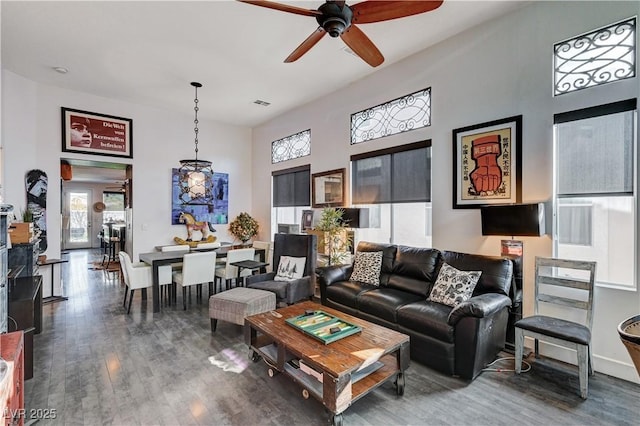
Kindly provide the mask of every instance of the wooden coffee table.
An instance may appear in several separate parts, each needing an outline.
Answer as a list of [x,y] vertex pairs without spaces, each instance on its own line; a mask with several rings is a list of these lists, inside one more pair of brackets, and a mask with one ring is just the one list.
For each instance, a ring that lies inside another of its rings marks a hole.
[[[312,396],[319,400],[332,414],[331,420],[334,425],[342,425],[342,413],[354,402],[389,380],[395,380],[397,395],[404,395],[404,372],[410,364],[409,343],[409,336],[313,302],[307,301],[272,311],[247,317],[245,323],[245,339],[250,348],[250,358],[255,362],[262,358],[270,367],[268,371],[271,377],[280,371],[302,386],[304,399]],[[313,338],[285,323],[285,319],[304,314],[308,310],[323,311],[361,327],[361,332],[327,344]]]

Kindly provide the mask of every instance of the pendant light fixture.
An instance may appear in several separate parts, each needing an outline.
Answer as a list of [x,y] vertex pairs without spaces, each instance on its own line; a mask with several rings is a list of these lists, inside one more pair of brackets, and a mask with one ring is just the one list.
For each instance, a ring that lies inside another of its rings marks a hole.
[[195,89],[194,109],[195,115],[194,123],[195,141],[195,159],[180,160],[181,167],[179,168],[178,175],[180,190],[180,198],[182,204],[195,205],[213,205],[212,188],[212,176],[213,178],[212,162],[206,160],[198,159],[198,110],[199,112],[197,91],[203,84],[196,82],[190,82]]

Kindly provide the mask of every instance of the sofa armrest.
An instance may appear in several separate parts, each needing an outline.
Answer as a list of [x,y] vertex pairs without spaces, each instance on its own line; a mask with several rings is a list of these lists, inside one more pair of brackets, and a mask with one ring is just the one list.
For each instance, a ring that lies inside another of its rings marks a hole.
[[331,265],[333,266],[320,267],[316,269],[316,275],[320,292],[321,304],[326,305],[327,296],[326,291],[327,287],[337,282],[349,280],[353,267],[352,265]]
[[271,281],[275,278],[276,272],[270,272],[268,273],[254,275],[250,275],[245,277],[245,285],[247,286],[254,283],[265,281]]
[[351,274],[353,266],[351,265],[331,265],[333,266],[320,267],[316,269],[316,274],[319,282],[321,286],[329,286],[336,282],[348,280],[348,279]]
[[492,315],[507,307],[511,306],[512,302],[510,298],[504,295],[496,293],[487,293],[473,297],[468,300],[457,305],[450,313],[448,319],[448,324],[454,326],[464,317],[469,317],[484,318]]

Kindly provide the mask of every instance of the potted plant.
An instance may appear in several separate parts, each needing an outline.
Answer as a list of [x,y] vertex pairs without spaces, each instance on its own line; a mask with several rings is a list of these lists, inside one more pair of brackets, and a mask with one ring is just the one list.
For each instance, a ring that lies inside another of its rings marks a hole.
[[328,256],[328,264],[331,265],[341,264],[347,259],[352,242],[347,233],[347,229],[342,219],[344,213],[343,209],[329,207],[323,209],[321,217],[314,230],[324,232],[324,242],[325,252]]
[[25,223],[33,222],[33,212],[28,208],[26,208],[21,210],[22,221]]
[[249,240],[254,237],[258,234],[259,226],[258,222],[246,212],[241,212],[229,225],[229,232],[237,239],[241,241],[243,245]]

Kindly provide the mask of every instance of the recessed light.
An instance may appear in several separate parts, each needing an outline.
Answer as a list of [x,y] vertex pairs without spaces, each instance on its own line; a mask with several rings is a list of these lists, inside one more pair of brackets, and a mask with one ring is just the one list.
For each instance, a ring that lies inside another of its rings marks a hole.
[[270,102],[267,102],[259,99],[252,102],[258,105],[265,106],[265,107],[270,105]]
[[63,67],[52,67],[53,69],[54,70],[59,73],[64,74],[68,73],[69,70],[67,68]]

